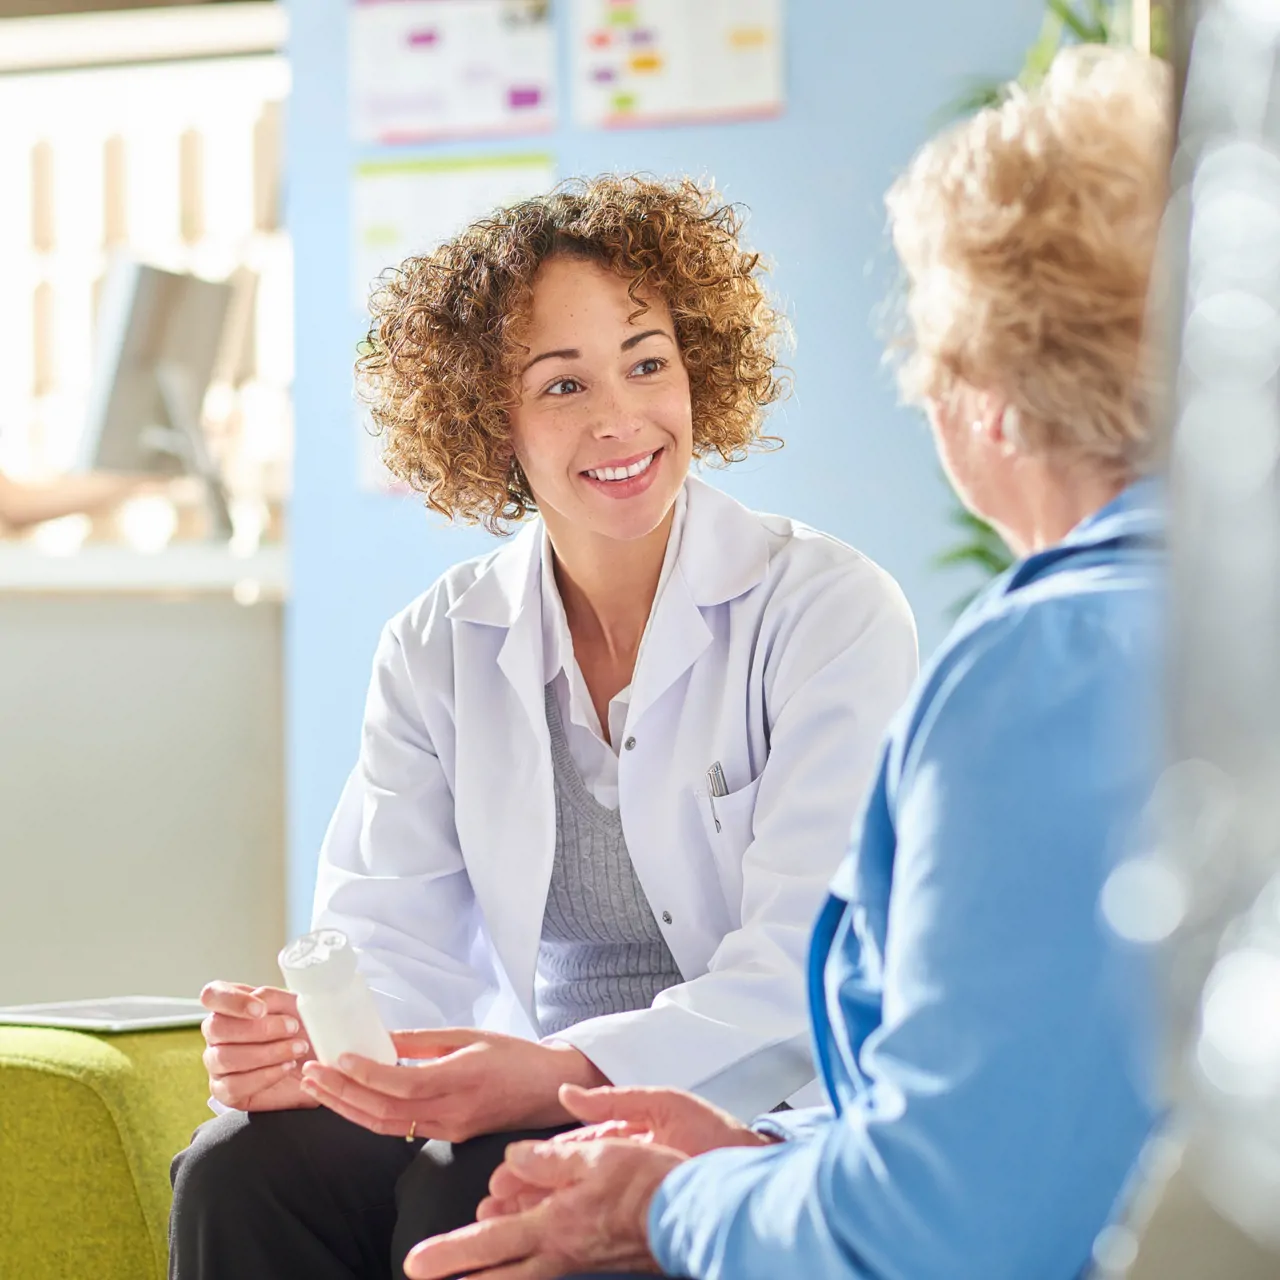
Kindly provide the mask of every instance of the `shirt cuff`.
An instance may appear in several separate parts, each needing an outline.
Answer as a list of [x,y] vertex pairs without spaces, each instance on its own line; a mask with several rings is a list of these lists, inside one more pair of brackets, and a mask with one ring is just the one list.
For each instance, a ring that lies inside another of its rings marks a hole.
[[785,1141],[802,1141],[816,1136],[827,1128],[834,1120],[834,1112],[830,1106],[806,1108],[769,1112],[753,1120],[750,1126],[754,1131]]
[[715,1150],[685,1161],[670,1172],[655,1192],[648,1211],[647,1226],[650,1250],[665,1275],[683,1277],[693,1273],[693,1256],[705,1243],[705,1237],[720,1225],[720,1214],[731,1207],[725,1201],[725,1177],[744,1165],[749,1170],[748,1177],[766,1178],[775,1161],[791,1154],[785,1146],[774,1145],[767,1147],[732,1147]]

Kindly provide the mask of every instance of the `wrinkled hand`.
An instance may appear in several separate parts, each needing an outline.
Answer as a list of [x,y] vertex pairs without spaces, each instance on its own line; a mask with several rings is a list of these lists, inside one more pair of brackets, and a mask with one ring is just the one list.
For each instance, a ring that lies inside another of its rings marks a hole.
[[668,1088],[631,1088],[605,1087],[589,1090],[566,1084],[560,1091],[560,1102],[571,1115],[583,1122],[584,1127],[559,1135],[555,1141],[588,1141],[600,1138],[629,1138],[665,1146],[690,1156],[725,1147],[767,1145],[773,1140],[747,1127],[729,1113],[687,1092]]
[[[583,1121],[585,1126],[557,1135],[552,1141],[561,1144],[591,1143],[604,1139],[625,1139],[644,1144],[655,1144],[690,1156],[725,1147],[770,1145],[775,1139],[751,1130],[730,1114],[690,1094],[675,1089],[606,1087],[588,1091],[568,1084],[560,1090],[561,1103],[570,1114]],[[551,1194],[546,1188],[523,1181],[514,1165],[508,1162],[499,1167],[491,1178],[489,1196],[478,1206],[477,1217],[480,1221],[527,1211]]]
[[648,1246],[647,1219],[652,1198],[662,1179],[687,1158],[679,1152],[657,1145],[623,1141],[599,1140],[584,1143],[538,1142],[517,1143],[508,1148],[505,1165],[521,1182],[547,1193],[537,1207],[508,1216],[492,1218],[418,1244],[409,1254],[404,1271],[411,1280],[438,1280],[460,1274],[469,1276],[491,1274],[494,1280],[541,1280],[599,1270],[660,1272]]
[[263,1111],[313,1107],[317,1105],[301,1088],[299,1067],[312,1053],[297,1014],[296,995],[281,989],[215,981],[205,986],[199,999],[210,1012],[201,1027],[207,1046],[203,1054],[211,1096],[225,1106],[244,1111]]
[[542,1044],[515,1037],[468,1029],[394,1032],[393,1037],[400,1058],[432,1059],[410,1065],[384,1065],[346,1054],[336,1067],[307,1062],[301,1084],[310,1098],[354,1122],[379,1134],[406,1136],[412,1128],[418,1136],[460,1142],[480,1134],[523,1128],[545,1128],[569,1122],[572,1118],[559,1101],[558,1090],[565,1082],[591,1086],[608,1083],[593,1063],[570,1045]]

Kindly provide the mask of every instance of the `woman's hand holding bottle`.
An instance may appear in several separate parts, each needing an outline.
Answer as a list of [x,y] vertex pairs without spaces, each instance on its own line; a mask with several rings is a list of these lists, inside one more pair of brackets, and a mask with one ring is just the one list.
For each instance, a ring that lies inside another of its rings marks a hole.
[[209,983],[201,993],[201,1001],[210,1012],[201,1027],[207,1045],[202,1059],[208,1072],[211,1097],[228,1108],[245,1111],[264,1111],[315,1107],[318,1103],[301,1088],[301,1065],[314,1056],[297,1012],[297,996],[283,989],[217,981]]

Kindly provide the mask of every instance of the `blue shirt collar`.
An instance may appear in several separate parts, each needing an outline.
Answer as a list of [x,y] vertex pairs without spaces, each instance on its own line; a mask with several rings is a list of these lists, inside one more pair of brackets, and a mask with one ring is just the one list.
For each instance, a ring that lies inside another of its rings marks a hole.
[[1161,539],[1164,532],[1164,481],[1157,477],[1144,477],[1130,484],[1110,502],[1077,524],[1058,545],[1075,547],[1094,545],[1123,537]]
[[1076,554],[1123,543],[1157,546],[1164,541],[1164,482],[1154,476],[1134,481],[1110,502],[1081,521],[1059,542],[1032,554],[1017,563],[993,583],[991,589],[978,598],[971,610],[976,617],[993,601],[1013,593],[1046,575],[1054,573],[1076,562]]

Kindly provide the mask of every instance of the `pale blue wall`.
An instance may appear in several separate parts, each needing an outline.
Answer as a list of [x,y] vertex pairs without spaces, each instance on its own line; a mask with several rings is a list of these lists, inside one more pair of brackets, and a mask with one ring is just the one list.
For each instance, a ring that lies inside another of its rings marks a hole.
[[[713,176],[729,197],[750,207],[749,236],[776,263],[775,284],[796,325],[795,396],[773,421],[789,443],[783,452],[743,464],[716,481],[749,504],[799,517],[860,547],[898,577],[916,612],[926,652],[944,634],[948,607],[963,584],[932,571],[929,560],[948,539],[947,500],[921,418],[897,407],[874,328],[874,313],[894,275],[883,229],[883,192],[933,126],[939,109],[975,75],[1016,69],[1038,26],[1041,0],[790,0],[787,58],[788,110],[780,120],[742,125],[592,133],[564,125],[551,140],[562,176],[613,169]],[[359,720],[372,652],[381,623],[451,563],[490,545],[485,535],[445,530],[412,500],[361,494],[357,488],[349,372],[361,320],[351,309],[348,282],[348,174],[359,152],[346,141],[344,87],[346,65],[344,0],[291,0],[293,89],[288,143],[288,206],[297,270],[297,460],[292,521],[294,584],[288,639],[290,922],[295,931],[307,922],[317,846],[358,745]]]

